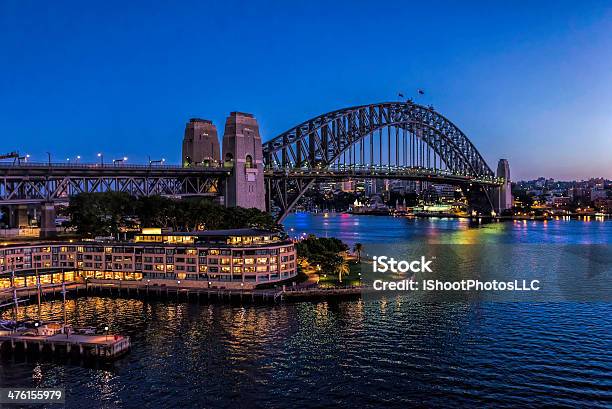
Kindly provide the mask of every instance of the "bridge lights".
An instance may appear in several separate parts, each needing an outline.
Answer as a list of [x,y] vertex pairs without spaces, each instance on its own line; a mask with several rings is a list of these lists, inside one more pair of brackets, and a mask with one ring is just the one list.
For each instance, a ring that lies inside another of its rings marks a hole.
[[103,165],[104,165],[104,158],[103,153],[99,153],[98,152],[97,157],[100,158],[100,164]]
[[157,160],[153,160],[149,159],[149,165],[151,166],[153,164],[158,164],[162,165],[165,161],[165,158],[164,158]]

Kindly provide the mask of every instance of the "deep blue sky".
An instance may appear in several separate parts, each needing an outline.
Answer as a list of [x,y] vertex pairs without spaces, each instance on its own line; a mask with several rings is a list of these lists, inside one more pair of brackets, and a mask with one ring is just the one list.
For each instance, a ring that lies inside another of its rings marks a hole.
[[232,109],[256,114],[265,140],[310,117],[342,107],[396,99],[399,91],[411,96],[419,86],[427,92],[419,101],[436,107],[467,134],[493,168],[500,157],[509,158],[513,179],[543,176],[559,178],[612,177],[612,5],[609,1],[441,2],[281,2],[182,2],[178,1],[120,2],[87,2],[0,0],[0,151],[18,150],[44,162],[48,150],[58,162],[79,154],[92,161],[99,150],[108,158],[128,155],[133,162],[145,160],[148,154],[178,163],[184,123],[192,116],[213,119],[221,133],[225,117]]

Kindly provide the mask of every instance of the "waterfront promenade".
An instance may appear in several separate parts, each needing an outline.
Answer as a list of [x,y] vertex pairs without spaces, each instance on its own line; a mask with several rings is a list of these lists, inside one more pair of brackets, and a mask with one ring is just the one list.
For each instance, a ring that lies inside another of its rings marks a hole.
[[[274,303],[284,301],[314,299],[329,297],[357,296],[369,289],[364,286],[339,286],[322,288],[315,284],[311,284],[304,286],[281,286],[269,289],[230,289],[189,287],[170,282],[168,284],[152,286],[145,282],[137,281],[130,282],[114,280],[112,282],[90,280],[86,282],[77,282],[65,284],[66,294],[76,297],[83,296],[113,296],[131,298],[162,298],[204,301],[231,302],[239,301],[265,303]],[[62,297],[62,284],[41,286],[41,295],[45,300],[58,298]],[[31,303],[35,303],[38,296],[36,287],[17,288],[17,296],[22,302],[28,299]],[[0,302],[5,303],[5,308],[10,308],[14,295],[12,290],[0,291]]]

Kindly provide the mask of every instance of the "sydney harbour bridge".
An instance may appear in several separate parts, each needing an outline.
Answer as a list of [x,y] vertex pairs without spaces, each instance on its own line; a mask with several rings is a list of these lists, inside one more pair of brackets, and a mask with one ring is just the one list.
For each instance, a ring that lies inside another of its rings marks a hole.
[[490,168],[469,138],[454,124],[432,108],[409,102],[386,102],[345,108],[317,116],[302,123],[262,144],[257,121],[252,115],[234,112],[228,117],[223,138],[223,151],[220,155],[216,129],[210,121],[193,119],[187,124],[183,146],[183,163],[179,166],[88,163],[75,164],[35,163],[22,161],[0,162],[0,204],[11,214],[11,224],[18,225],[28,206],[41,206],[41,229],[54,230],[54,204],[68,201],[70,196],[85,192],[121,191],[136,195],[160,195],[174,197],[211,196],[228,206],[256,207],[270,211],[275,208],[281,221],[299,201],[303,194],[317,182],[353,179],[393,179],[422,181],[455,185],[463,191],[471,208],[478,213],[489,215],[509,207],[509,173],[507,161],[501,160],[496,173]]

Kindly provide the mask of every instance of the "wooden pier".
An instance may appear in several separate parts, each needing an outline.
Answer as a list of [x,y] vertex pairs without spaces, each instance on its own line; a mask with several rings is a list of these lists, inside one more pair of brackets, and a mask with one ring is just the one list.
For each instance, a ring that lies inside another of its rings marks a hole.
[[288,289],[282,294],[282,299],[311,299],[333,297],[352,297],[361,296],[364,292],[368,292],[371,288],[363,286],[330,287],[326,288],[313,286],[315,287]]
[[46,352],[57,353],[64,353],[69,356],[76,352],[82,357],[92,357],[104,359],[113,359],[122,355],[130,349],[131,345],[130,338],[125,336],[115,335],[91,335],[69,334],[60,333],[48,336],[40,335],[24,335],[17,333],[0,335],[0,349],[5,350],[8,346],[13,353],[20,350],[26,352],[32,350],[42,353]]
[[[362,286],[333,287],[325,288],[314,285],[281,288],[253,289],[190,287],[179,286],[170,282],[166,285],[148,285],[143,281],[128,282],[124,281],[103,282],[91,281],[66,284],[65,289],[66,293],[75,296],[108,296],[144,299],[169,299],[204,302],[274,303],[280,302],[284,300],[315,299],[334,297],[353,297],[358,296],[373,289]],[[60,285],[41,286],[41,294],[46,299],[60,297],[64,294]],[[21,288],[17,290],[19,296],[31,299],[36,299],[38,293],[36,288]],[[8,301],[13,291],[0,291],[0,298]]]

